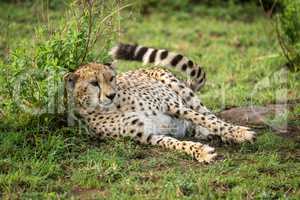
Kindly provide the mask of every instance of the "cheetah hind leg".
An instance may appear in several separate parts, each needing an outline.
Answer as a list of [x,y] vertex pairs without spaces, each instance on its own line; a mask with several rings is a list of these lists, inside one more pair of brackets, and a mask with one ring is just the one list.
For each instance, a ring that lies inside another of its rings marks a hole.
[[[178,79],[171,73],[160,69],[161,70],[148,71],[149,75],[150,76],[165,84],[170,88],[176,92],[185,102],[187,106],[186,110],[190,109],[194,111],[189,113],[196,113],[196,118],[188,119],[188,121],[192,121],[196,128],[194,130],[196,131],[194,137],[198,139],[208,139],[217,137],[221,138],[223,142],[228,142],[239,143],[247,141],[253,141],[255,138],[255,133],[246,127],[239,126],[235,126],[228,123],[224,122],[216,117],[213,113],[202,104],[199,98],[192,89],[186,86],[183,82]],[[172,115],[177,115],[177,109],[173,109]],[[184,118],[188,116],[182,115],[181,118]],[[200,119],[198,115],[203,115]],[[191,118],[190,114],[187,118]]]
[[224,142],[229,143],[240,143],[248,141],[253,142],[255,139],[255,132],[251,131],[249,127],[238,126],[227,123],[218,118],[208,109],[202,104],[199,98],[191,89],[185,86],[178,81],[169,81],[168,86],[172,88],[185,102],[186,106],[182,104],[180,109],[170,105],[171,111],[171,115],[176,115],[181,114],[180,118],[185,120],[192,121],[193,125],[192,125],[194,133],[193,137],[197,139],[202,139],[209,140],[219,138]]
[[178,107],[173,104],[168,106],[168,113],[184,120],[192,121],[193,125],[200,126],[204,127],[204,128],[208,129],[209,133],[213,135],[216,135],[221,137],[222,141],[226,142],[241,143],[249,141],[249,142],[253,142],[255,139],[255,132],[250,130],[249,128],[240,126],[235,126],[225,122],[220,119],[219,119],[211,113],[205,113],[198,112],[194,110],[184,106]]

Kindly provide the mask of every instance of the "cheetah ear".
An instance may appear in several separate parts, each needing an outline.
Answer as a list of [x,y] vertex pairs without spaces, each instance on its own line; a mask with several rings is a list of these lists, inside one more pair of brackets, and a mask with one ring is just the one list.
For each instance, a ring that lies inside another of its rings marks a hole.
[[113,69],[115,70],[117,66],[117,62],[115,59],[113,62],[109,63],[105,63],[104,65],[108,66]]
[[66,75],[64,75],[63,79],[64,77],[65,84],[67,88],[74,88],[76,82],[78,78],[78,75],[71,72],[67,73]]

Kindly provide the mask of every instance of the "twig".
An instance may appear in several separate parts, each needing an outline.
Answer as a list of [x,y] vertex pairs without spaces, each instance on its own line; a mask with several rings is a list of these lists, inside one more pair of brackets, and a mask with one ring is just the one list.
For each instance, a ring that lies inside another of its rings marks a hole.
[[271,13],[268,15],[272,16],[272,14],[276,4],[277,4],[277,0],[275,0],[272,5],[270,10],[267,12]]
[[85,49],[84,55],[82,59],[81,64],[83,63],[85,59],[88,52],[89,45],[90,41],[92,28],[93,24],[92,16],[93,12],[93,1],[89,1],[88,4],[89,21],[88,28],[88,36]]
[[266,12],[265,9],[264,5],[262,1],[263,0],[259,0],[259,2],[264,12],[267,17],[271,17],[273,12],[273,8],[274,10],[276,3],[277,5],[277,0],[274,1],[270,9]]
[[[118,15],[118,37],[120,40],[121,34],[121,24],[120,15],[120,11],[118,8],[118,13],[117,11]],[[117,7],[119,8],[120,2],[119,4],[120,1],[117,2]]]
[[294,63],[293,62],[290,58],[288,54],[288,51],[280,34],[279,26],[278,21],[277,19],[275,22],[275,26],[276,34],[279,44],[284,55],[288,61],[288,64],[289,62],[292,66],[293,67],[294,67]]
[[[104,23],[107,20],[112,16],[117,13],[126,8],[131,6],[135,4],[136,3],[129,3],[131,4],[127,4],[121,7],[119,7],[108,15],[101,20],[100,24]],[[101,34],[100,30],[100,26],[96,32],[96,34],[95,39],[90,47],[91,49],[94,46],[98,39]]]

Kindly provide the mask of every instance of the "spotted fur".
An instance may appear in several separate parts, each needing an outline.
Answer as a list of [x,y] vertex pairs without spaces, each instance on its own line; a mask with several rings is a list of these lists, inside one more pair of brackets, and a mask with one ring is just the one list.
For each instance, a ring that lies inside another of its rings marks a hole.
[[[74,99],[76,110],[87,123],[91,131],[98,136],[104,138],[115,138],[127,136],[143,144],[157,145],[164,148],[177,150],[187,153],[200,162],[209,162],[213,161],[217,154],[215,153],[214,148],[199,142],[185,141],[178,140],[180,137],[185,136],[189,129],[196,129],[204,131],[204,137],[211,136],[218,136],[224,141],[239,143],[247,141],[252,141],[255,137],[254,133],[245,127],[237,126],[227,123],[218,118],[203,105],[193,91],[171,73],[163,69],[143,69],[132,71],[116,76],[115,70],[110,66],[92,63],[79,68],[75,72],[67,74],[65,78],[67,91]],[[196,132],[194,138],[203,138],[202,132]]]
[[188,82],[188,86],[194,91],[198,91],[205,83],[206,79],[206,75],[203,69],[192,61],[186,57],[180,54],[168,51],[169,50],[152,48],[139,45],[126,44],[121,43],[111,49],[110,54],[115,59],[119,59],[136,61],[140,61],[145,64],[152,63],[158,66],[164,66],[168,67],[175,68],[187,74],[192,80]]

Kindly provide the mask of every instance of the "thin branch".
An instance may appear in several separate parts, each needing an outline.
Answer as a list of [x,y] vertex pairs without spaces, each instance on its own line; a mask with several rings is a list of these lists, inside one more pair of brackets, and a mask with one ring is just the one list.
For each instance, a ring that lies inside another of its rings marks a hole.
[[92,20],[93,14],[93,1],[89,1],[88,6],[89,19],[88,26],[88,36],[85,49],[84,55],[82,59],[81,64],[83,63],[85,59],[88,52],[90,40],[91,39],[91,35],[93,23],[93,18]]
[[277,5],[277,0],[274,1],[270,9],[266,12],[265,9],[264,5],[262,1],[263,0],[259,0],[260,6],[262,7],[263,11],[267,17],[271,17],[273,12],[273,8],[274,10],[276,3]]
[[[100,23],[101,24],[103,23],[111,17],[116,14],[122,10],[135,4],[136,3],[129,3],[131,4],[127,4],[121,7],[119,7],[108,15],[101,20]],[[101,34],[100,30],[100,26],[96,32],[95,40],[93,41],[91,46],[89,47],[91,48],[93,47],[99,38]]]
[[289,62],[292,66],[293,68],[294,66],[294,64],[290,57],[289,57],[287,48],[283,40],[281,35],[280,34],[279,26],[278,22],[278,18],[275,22],[275,26],[276,34],[279,44],[284,55],[288,61],[288,64]]
[[[118,8],[117,16],[118,14],[118,20],[117,18],[118,24],[118,39],[120,39],[121,35],[121,24],[120,15],[120,11]],[[119,8],[120,5],[120,1],[117,1],[117,7]]]
[[272,5],[270,10],[268,11],[270,16],[272,16],[272,14],[276,4],[277,4],[277,0],[275,0]]

